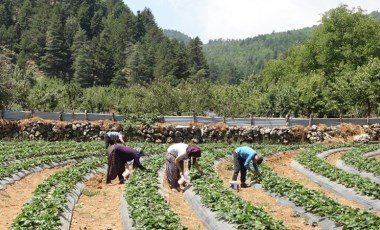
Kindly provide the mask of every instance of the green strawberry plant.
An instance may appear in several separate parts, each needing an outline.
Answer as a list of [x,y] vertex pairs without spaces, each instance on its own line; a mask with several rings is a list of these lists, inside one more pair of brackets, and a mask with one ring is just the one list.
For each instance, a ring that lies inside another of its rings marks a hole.
[[60,171],[52,175],[36,188],[30,201],[24,205],[20,214],[16,218],[10,229],[18,230],[35,229],[47,230],[52,229],[59,229],[60,223],[60,216],[64,211],[64,207],[67,201],[67,196],[77,183],[81,181],[88,172],[97,168],[106,162],[106,158],[92,158],[76,164],[62,171]]

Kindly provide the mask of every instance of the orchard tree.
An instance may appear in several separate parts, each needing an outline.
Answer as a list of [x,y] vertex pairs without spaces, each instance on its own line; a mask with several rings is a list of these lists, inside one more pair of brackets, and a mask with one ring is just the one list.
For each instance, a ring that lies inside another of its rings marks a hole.
[[154,82],[147,87],[146,100],[145,101],[150,108],[150,113],[167,114],[172,114],[180,110],[179,89],[175,87],[174,82],[172,77],[162,77],[154,79]]
[[58,106],[61,110],[62,111],[68,111],[79,110],[82,101],[84,89],[78,84],[76,83],[66,83],[63,87],[63,98],[59,101]]
[[149,113],[153,112],[151,106],[148,101],[153,97],[148,96],[151,92],[146,87],[139,85],[135,85],[130,87],[126,90],[122,89],[124,93],[123,95],[122,93],[121,101],[119,105],[118,110],[120,113],[128,115],[128,114]]
[[40,111],[47,112],[62,111],[63,108],[59,108],[58,106],[60,102],[65,96],[65,92],[63,86],[63,80],[59,79],[51,78],[46,79],[42,79],[38,80],[35,86],[31,90],[28,99],[30,102],[31,109],[34,109]]
[[210,90],[211,84],[203,78],[203,79],[197,81],[193,80],[182,81],[177,87],[178,94],[178,98],[180,105],[179,111],[188,113],[194,112],[199,115],[202,115],[204,112],[209,111],[213,108],[212,94]]
[[355,86],[352,81],[353,71],[347,71],[342,73],[336,77],[335,82],[329,82],[327,86],[325,91],[326,101],[326,108],[328,117],[343,117],[346,115],[354,115],[350,111],[353,100],[354,91],[352,90]]
[[12,83],[10,78],[8,77],[11,70],[9,65],[8,67],[5,62],[0,62],[0,109],[4,108],[8,105],[11,100],[12,96]]
[[376,109],[380,101],[380,95],[378,91],[380,87],[380,61],[377,57],[369,61],[368,64],[361,67],[357,70],[351,79],[353,87],[351,89],[353,93],[353,103],[358,107],[364,107],[363,112],[357,115],[366,116],[371,116],[372,112]]
[[111,108],[112,102],[113,101],[115,96],[110,93],[111,91],[110,87],[94,86],[96,87],[87,88],[83,91],[83,95],[82,102],[80,106],[80,110],[82,111],[86,110],[91,113],[103,113],[110,112]]
[[314,62],[308,63],[311,72],[317,68],[321,69],[330,80],[334,81],[334,77],[343,71],[349,70],[353,70],[367,63],[371,57],[380,57],[380,23],[376,21],[373,17],[366,15],[362,9],[349,9],[345,4],[329,11],[323,15],[320,25],[314,30],[312,37],[306,44],[309,51],[308,61],[313,60]]
[[243,91],[239,90],[238,86],[230,85],[215,85],[211,87],[211,91],[213,96],[212,98],[214,103],[214,111],[218,114],[222,115],[226,117],[237,117],[241,116],[241,112],[245,109],[241,101],[245,100],[242,96],[242,92]]
[[12,85],[12,100],[8,101],[11,103],[10,105],[12,109],[26,110],[30,109],[30,103],[27,99],[30,93],[31,88],[32,88],[35,83],[35,77],[34,77],[32,72],[28,70],[24,70],[17,66],[13,69],[13,71],[9,74]]
[[325,105],[324,98],[324,88],[326,84],[323,75],[317,73],[313,73],[308,76],[303,78],[298,81],[297,85],[294,87],[297,93],[297,107],[295,108],[295,112],[297,115],[299,110],[300,115],[307,116],[315,113],[319,116],[324,116],[324,109]]

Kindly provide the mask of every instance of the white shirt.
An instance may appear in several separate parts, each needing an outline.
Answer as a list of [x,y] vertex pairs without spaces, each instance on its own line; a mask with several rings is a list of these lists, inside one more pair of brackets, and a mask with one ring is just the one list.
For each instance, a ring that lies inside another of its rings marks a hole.
[[122,134],[118,132],[112,131],[110,132],[108,132],[107,135],[110,139],[115,141],[123,139],[122,138]]
[[188,144],[182,143],[178,143],[171,145],[167,150],[167,152],[172,154],[177,155],[178,159],[181,160],[185,160],[189,158],[189,157],[186,152],[186,150],[188,146]]

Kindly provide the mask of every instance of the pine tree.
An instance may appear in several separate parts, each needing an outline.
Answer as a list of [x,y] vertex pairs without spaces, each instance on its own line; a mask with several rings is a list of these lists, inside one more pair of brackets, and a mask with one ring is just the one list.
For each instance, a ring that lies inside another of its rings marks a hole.
[[199,37],[195,37],[195,38],[191,40],[189,44],[190,68],[190,74],[193,75],[197,73],[199,71],[203,69],[207,74],[208,76],[208,67],[204,56],[202,50],[202,46],[203,44]]
[[107,86],[110,85],[113,76],[115,72],[114,64],[113,55],[112,43],[110,43],[110,34],[111,34],[109,26],[107,25],[101,34],[99,39],[96,39],[94,45],[95,43],[94,64],[94,69],[95,85]]
[[86,32],[80,28],[75,35],[74,38],[73,44],[71,48],[72,52],[73,62],[74,78],[73,80],[81,86],[84,87],[90,87],[94,85],[94,80],[92,71],[93,61],[92,52],[89,44],[87,40]]
[[0,3],[0,26],[4,25],[7,28],[13,24],[12,16],[9,2],[7,1]]
[[47,74],[49,76],[61,77],[65,80],[65,74],[67,70],[68,57],[68,53],[65,46],[64,42],[63,27],[60,16],[59,12],[59,8],[55,8],[55,10],[49,24],[48,29],[46,33],[46,42],[45,53],[41,60],[41,67]]
[[25,0],[22,5],[18,14],[17,23],[21,31],[24,31],[29,29],[30,28],[31,18],[34,12],[33,11],[34,9],[32,4],[30,0]]

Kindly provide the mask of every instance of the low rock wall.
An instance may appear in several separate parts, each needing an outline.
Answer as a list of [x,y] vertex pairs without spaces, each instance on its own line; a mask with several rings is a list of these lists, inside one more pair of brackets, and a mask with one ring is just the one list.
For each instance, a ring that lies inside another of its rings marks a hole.
[[379,141],[380,137],[380,124],[368,126],[352,126],[320,127],[315,125],[308,127],[299,126],[295,127],[268,128],[255,126],[241,127],[231,127],[220,125],[201,125],[177,126],[166,124],[158,124],[151,126],[122,127],[122,123],[108,121],[96,122],[85,121],[67,122],[53,121],[33,118],[28,120],[16,121],[0,120],[0,139],[39,139],[52,141],[69,140],[86,141],[99,140],[103,139],[104,134],[109,131],[120,131],[125,135],[127,140],[143,141],[159,143],[191,142],[195,143],[218,142],[279,143],[300,143],[298,142],[313,143],[322,142],[337,139],[348,142],[353,141],[360,142]]

